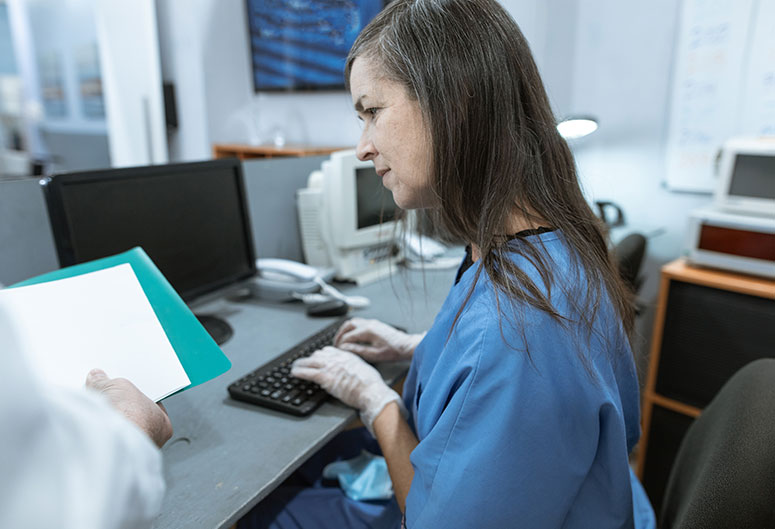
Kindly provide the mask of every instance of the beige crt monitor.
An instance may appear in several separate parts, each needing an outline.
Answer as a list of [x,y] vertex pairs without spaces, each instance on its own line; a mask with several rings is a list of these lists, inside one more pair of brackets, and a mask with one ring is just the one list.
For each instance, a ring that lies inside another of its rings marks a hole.
[[719,179],[714,195],[714,206],[720,210],[735,213],[775,217],[775,136],[754,138],[734,138],[727,141],[722,147],[719,165]]
[[399,233],[396,218],[400,211],[393,200],[391,192],[384,187],[371,162],[358,160],[354,150],[333,152],[330,159],[323,162],[321,169],[310,174],[307,188],[297,191],[297,205],[303,250],[307,264],[322,268],[333,267],[336,271],[336,277],[364,284],[389,274],[401,258],[401,250],[397,240]]
[[719,180],[712,205],[692,211],[688,219],[687,242],[687,256],[691,263],[771,278],[775,278],[775,138],[734,138],[726,141],[721,151],[719,167]]

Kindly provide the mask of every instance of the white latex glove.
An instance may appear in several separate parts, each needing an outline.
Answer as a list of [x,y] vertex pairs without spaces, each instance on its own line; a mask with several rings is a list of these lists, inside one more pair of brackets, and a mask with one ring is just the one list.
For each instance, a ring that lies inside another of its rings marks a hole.
[[416,347],[426,334],[408,334],[375,319],[352,318],[344,323],[337,332],[333,341],[335,347],[357,354],[370,362],[385,362],[411,359]]
[[312,381],[316,383],[329,393],[346,404],[359,410],[362,422],[373,435],[373,421],[389,403],[396,401],[404,414],[406,415],[401,397],[385,383],[377,370],[355,354],[328,346],[307,357],[296,360],[292,366],[291,372],[292,376]]

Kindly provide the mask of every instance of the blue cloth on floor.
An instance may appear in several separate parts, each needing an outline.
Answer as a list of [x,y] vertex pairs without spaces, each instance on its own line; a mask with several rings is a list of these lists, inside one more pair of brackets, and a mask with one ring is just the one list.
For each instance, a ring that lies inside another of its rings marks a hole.
[[360,455],[355,458],[343,461],[338,461],[328,464],[323,470],[322,477],[328,479],[337,479],[342,489],[349,498],[355,500],[389,500],[393,495],[392,484],[384,457],[372,454],[366,450],[362,450]]
[[281,485],[237,523],[238,529],[368,529],[399,529],[402,515],[394,498],[376,501],[358,501],[348,498],[335,480],[325,479],[322,475],[324,467],[333,462],[356,457],[364,450],[374,454],[381,454],[377,442],[364,428],[342,432],[314,455]]

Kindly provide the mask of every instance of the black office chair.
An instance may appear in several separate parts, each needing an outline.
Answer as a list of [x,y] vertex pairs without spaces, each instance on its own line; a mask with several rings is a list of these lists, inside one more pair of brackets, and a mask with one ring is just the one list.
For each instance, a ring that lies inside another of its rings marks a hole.
[[749,364],[737,372],[726,384],[689,429],[682,443],[670,474],[660,517],[660,529],[745,529],[775,529],[775,359],[760,359]]
[[634,293],[638,293],[644,279],[639,275],[646,251],[647,241],[646,237],[639,233],[631,233],[622,239],[614,248],[613,253],[619,268],[620,275],[631,287]]

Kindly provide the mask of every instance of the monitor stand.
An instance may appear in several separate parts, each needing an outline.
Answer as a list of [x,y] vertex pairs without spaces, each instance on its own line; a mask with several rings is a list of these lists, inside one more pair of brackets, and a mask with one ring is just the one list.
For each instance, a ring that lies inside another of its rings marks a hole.
[[220,345],[227,341],[233,334],[233,329],[224,319],[211,315],[195,314],[195,316],[218,345]]

